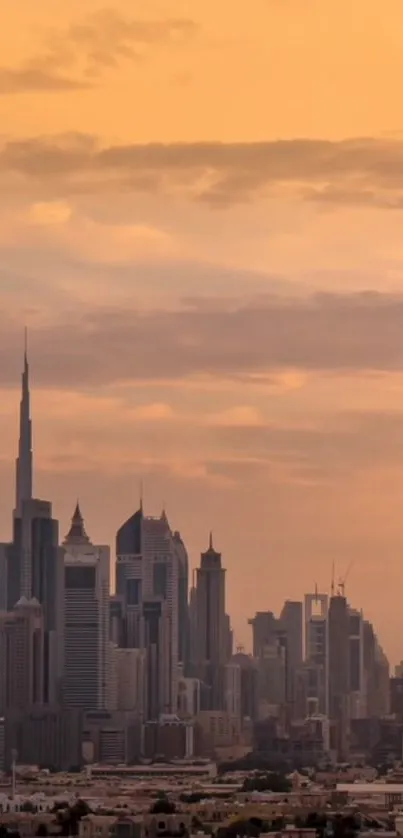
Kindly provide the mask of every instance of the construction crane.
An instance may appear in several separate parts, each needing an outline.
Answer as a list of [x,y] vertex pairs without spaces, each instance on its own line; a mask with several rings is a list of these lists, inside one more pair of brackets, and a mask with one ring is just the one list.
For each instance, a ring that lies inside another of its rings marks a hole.
[[331,597],[333,597],[335,592],[335,563],[333,559],[332,565],[331,584]]
[[344,597],[345,593],[346,583],[349,576],[354,563],[354,559],[352,559],[349,564],[345,573],[343,577],[339,579],[338,586],[337,594],[340,596]]

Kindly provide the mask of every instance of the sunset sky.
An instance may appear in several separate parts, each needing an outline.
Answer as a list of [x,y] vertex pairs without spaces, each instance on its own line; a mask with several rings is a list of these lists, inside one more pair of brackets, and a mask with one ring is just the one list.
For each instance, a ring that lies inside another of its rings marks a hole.
[[285,598],[298,598],[315,586],[329,590],[333,560],[340,577],[354,559],[346,587],[349,600],[372,620],[393,663],[403,658],[403,118],[400,87],[403,76],[403,0],[121,0],[105,7],[99,0],[16,0],[0,5],[0,390],[0,539],[10,538],[24,324],[29,327],[37,496],[52,499],[63,535],[78,495],[92,540],[113,545],[116,528],[136,508],[142,479],[146,513],[158,514],[164,505],[173,528],[180,529],[195,567],[211,528],[228,572],[228,608],[233,618],[236,642],[251,645],[246,619],[257,610],[278,609]]

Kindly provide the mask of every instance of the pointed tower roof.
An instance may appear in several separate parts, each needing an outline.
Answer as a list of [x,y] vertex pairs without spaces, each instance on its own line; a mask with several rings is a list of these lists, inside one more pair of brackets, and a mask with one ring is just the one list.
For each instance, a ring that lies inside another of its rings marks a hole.
[[89,544],[91,543],[89,538],[85,531],[84,520],[80,509],[79,502],[78,499],[71,521],[70,529],[64,540],[64,545],[70,545]]
[[140,555],[142,551],[142,529],[144,517],[142,505],[140,508],[121,525],[116,534],[116,556],[127,555]]
[[217,552],[214,548],[213,543],[213,534],[210,530],[209,537],[209,543],[208,548],[205,552],[201,554],[201,565],[204,567],[221,567],[221,553]]

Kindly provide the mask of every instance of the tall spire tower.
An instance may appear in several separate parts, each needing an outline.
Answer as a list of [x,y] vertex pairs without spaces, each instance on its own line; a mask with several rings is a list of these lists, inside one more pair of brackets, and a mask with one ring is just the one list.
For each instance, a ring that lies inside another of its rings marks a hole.
[[29,368],[28,360],[27,331],[25,328],[24,365],[22,376],[22,387],[20,407],[20,419],[18,456],[16,462],[16,504],[15,509],[17,517],[21,515],[23,501],[32,499],[32,462],[33,458],[32,449],[32,424],[30,414]]

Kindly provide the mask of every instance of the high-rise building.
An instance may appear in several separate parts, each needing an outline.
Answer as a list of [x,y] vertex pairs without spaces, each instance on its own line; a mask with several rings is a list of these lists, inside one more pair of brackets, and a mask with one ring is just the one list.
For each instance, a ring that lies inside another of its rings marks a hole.
[[[44,683],[44,701],[51,703],[59,702],[63,669],[63,553],[58,546],[58,522],[52,518],[52,508],[50,502],[31,498],[20,502],[21,515],[14,518],[14,540],[8,551],[9,565],[9,579],[13,580],[13,573],[16,567],[21,567],[21,585],[22,595],[27,599],[34,597],[43,608],[45,638]],[[8,609],[13,608],[15,595],[18,585],[15,579],[15,590],[10,588],[8,594]]]
[[294,601],[286,601],[281,612],[279,620],[280,628],[280,634],[283,639],[286,652],[286,698],[289,714],[292,719],[295,715],[296,685],[297,673],[301,668],[303,660],[303,611],[302,602]]
[[187,719],[193,718],[201,710],[201,685],[199,680],[195,678],[182,677],[179,679],[178,690],[178,714],[180,718]]
[[28,600],[22,597],[12,611],[0,613],[0,712],[25,710],[34,705],[43,703],[44,668],[44,625],[43,614],[40,604],[34,599]]
[[30,411],[29,371],[26,335],[25,340],[24,364],[22,376],[22,389],[20,407],[20,426],[18,456],[16,462],[16,488],[15,511],[16,517],[20,517],[22,512],[22,502],[32,499],[33,493],[33,464],[32,441],[32,427]]
[[226,658],[228,662],[233,654],[234,636],[233,631],[231,625],[230,615],[225,613],[225,626],[224,630],[225,634]]
[[[197,592],[195,579],[193,579],[189,594],[189,669],[192,676],[196,674],[198,670],[198,651],[197,628]],[[193,577],[195,577],[195,573],[193,570]]]
[[81,748],[82,744],[82,716],[79,710],[62,710],[59,705],[35,706],[21,712],[12,712],[6,716],[7,739],[7,746],[6,756],[9,761],[14,749],[17,753],[20,764],[44,767],[59,771],[67,771],[80,766],[82,762]]
[[[147,713],[152,713],[146,718],[156,718],[156,714],[176,712],[177,703],[179,648],[179,624],[182,619],[182,627],[188,637],[187,592],[187,554],[179,534],[173,535],[164,511],[159,517],[145,516],[141,505],[139,510],[119,528],[116,539],[116,593],[122,599],[125,616],[125,647],[143,649],[147,651]],[[187,643],[182,640],[182,653],[185,657]]]
[[11,548],[11,543],[0,543],[0,611],[8,611],[8,598],[7,594],[8,586],[7,580],[8,574],[8,565]]
[[258,712],[261,719],[271,716],[281,717],[284,711],[286,702],[286,650],[280,638],[276,637],[271,642],[262,647],[258,662]]
[[305,662],[307,666],[305,672],[308,682],[308,689],[307,693],[308,705],[304,711],[307,716],[314,714],[328,715],[328,700],[329,656],[328,625],[329,595],[315,591],[314,593],[306,594],[304,602],[305,621]]
[[128,712],[135,712],[144,720],[147,704],[147,655],[145,649],[131,648],[117,648],[115,651],[117,662],[117,684],[118,688],[117,703],[117,710]]
[[244,719],[256,720],[258,716],[259,686],[259,661],[251,656],[239,651],[233,657],[231,661],[239,665],[240,669],[241,705],[241,717]]
[[109,615],[110,553],[109,547],[93,545],[85,531],[83,519],[77,502],[70,529],[64,541],[64,662],[63,699],[65,707],[87,710],[106,709],[108,704],[110,668]]
[[377,638],[375,646],[375,691],[374,695],[375,703],[375,716],[380,717],[387,716],[390,711],[390,689],[389,685],[390,677],[390,668],[388,659]]
[[32,440],[32,425],[30,411],[29,369],[26,339],[25,341],[24,362],[21,386],[18,453],[15,466],[15,505],[13,519],[13,543],[8,551],[6,580],[7,590],[7,608],[12,609],[22,596],[31,598],[31,585],[30,581],[31,569],[29,544],[23,546],[22,521],[23,504],[31,501],[33,494],[33,463]]
[[225,665],[225,711],[229,714],[241,717],[242,708],[241,697],[241,666],[236,662],[232,660]]
[[389,710],[390,696],[390,691],[387,685],[389,678],[389,664],[387,658],[380,645],[373,626],[369,620],[363,620],[363,672],[366,703],[366,717],[380,717],[387,714]]
[[225,606],[225,570],[222,566],[221,554],[214,549],[211,534],[208,550],[201,554],[200,568],[196,571],[197,578],[196,591],[196,633],[198,677],[207,685],[210,691],[210,709],[215,710],[223,710],[225,705],[225,666],[228,661],[229,646],[228,637],[228,624]]
[[141,506],[119,529],[116,536],[116,553],[115,582],[116,594],[121,600],[121,611],[124,616],[124,631],[121,640],[122,645],[129,648],[137,648],[139,643],[141,605],[143,597],[143,559],[142,550],[143,538],[142,534],[143,528],[143,510]]
[[110,640],[119,648],[124,648],[126,645],[126,612],[124,598],[117,594],[110,596],[109,602],[110,618]]
[[179,624],[179,609],[178,604],[179,580],[179,559],[167,518],[164,511],[160,517],[145,516],[143,520],[143,581],[144,601],[154,601],[158,597],[164,605],[161,613],[163,620],[169,628],[169,645],[166,649],[167,659],[164,665],[164,670],[166,674],[166,689],[170,693],[165,696],[163,713],[176,713],[178,684],[179,640],[178,634]]
[[349,718],[350,654],[350,609],[345,596],[340,592],[330,598],[328,617],[329,671],[328,683],[329,687],[329,697],[328,701],[329,713],[329,718],[336,723],[337,749],[340,757],[344,758],[347,753],[349,730]]
[[252,626],[253,642],[253,655],[255,658],[259,658],[264,647],[271,644],[277,635],[278,627],[278,621],[274,614],[270,611],[265,612],[257,612],[254,617],[248,620],[248,624]]
[[366,700],[364,670],[363,617],[362,613],[356,610],[349,608],[349,719],[365,718],[366,714]]
[[[155,720],[165,713],[169,714],[176,711],[178,678],[173,682],[172,659],[172,616],[168,602],[161,597],[155,597],[143,601],[140,626],[141,638],[141,648],[146,651],[146,670],[147,698],[145,712],[145,720]],[[175,705],[173,704],[174,694],[174,688],[176,688]]]
[[13,521],[13,539],[11,544],[0,549],[0,557],[6,561],[6,568],[1,561],[0,573],[5,582],[3,589],[3,603],[10,612],[22,597],[28,600],[35,599],[42,605],[44,624],[44,657],[43,670],[44,674],[43,697],[45,701],[53,703],[60,700],[61,682],[63,670],[63,557],[58,545],[58,522],[52,518],[52,507],[50,502],[33,498],[33,475],[32,424],[30,412],[29,371],[27,350],[25,346],[20,413],[19,443],[16,464],[16,497]]
[[178,558],[178,659],[183,665],[185,674],[187,674],[189,669],[190,645],[189,597],[189,562],[186,548],[179,532],[175,531],[173,534],[173,542]]

